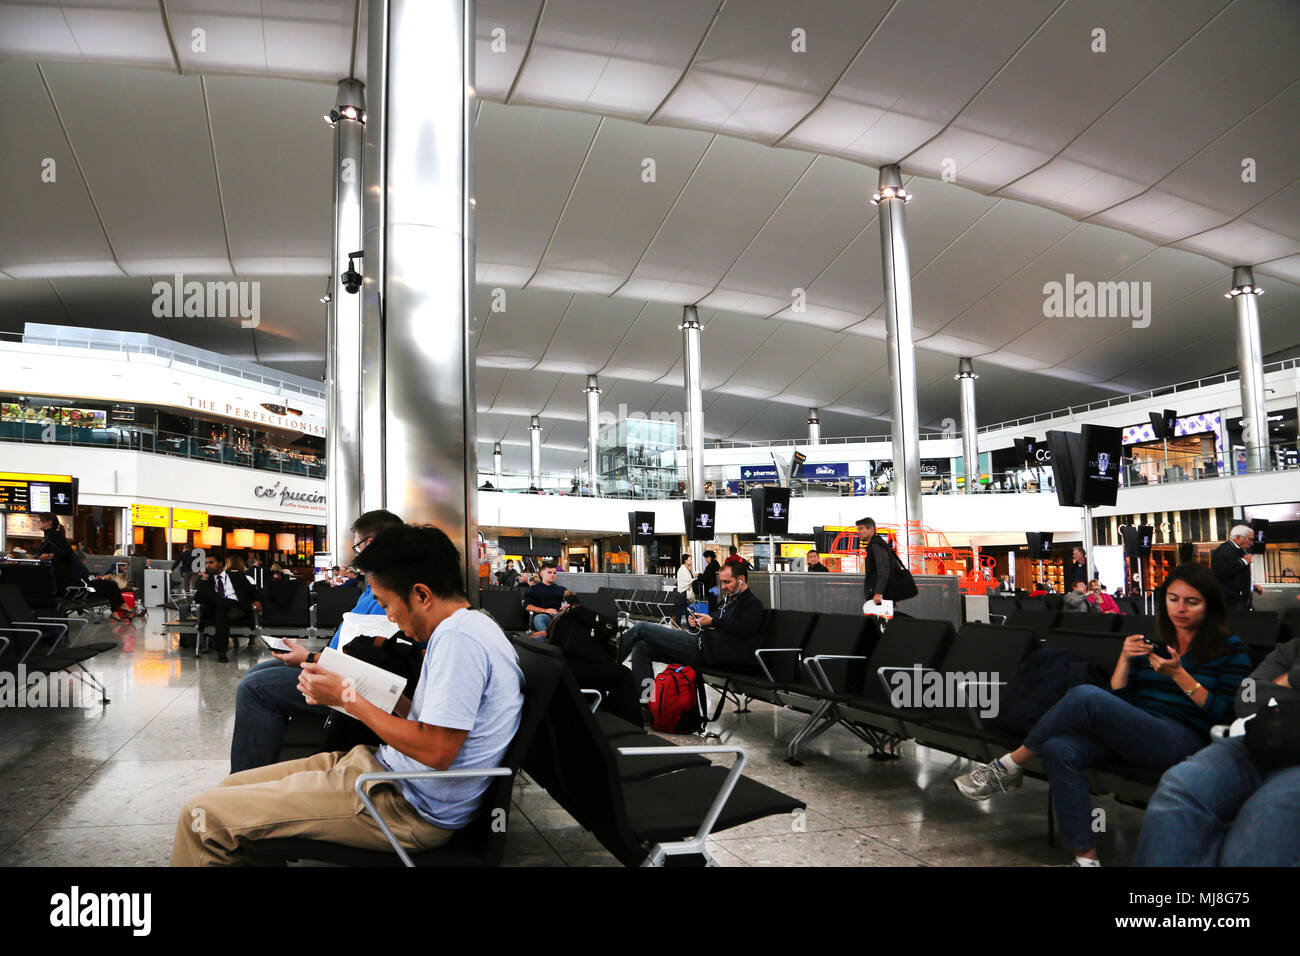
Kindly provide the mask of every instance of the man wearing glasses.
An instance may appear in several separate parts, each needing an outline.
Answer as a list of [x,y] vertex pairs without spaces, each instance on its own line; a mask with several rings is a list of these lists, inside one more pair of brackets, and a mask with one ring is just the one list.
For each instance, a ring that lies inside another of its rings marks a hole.
[[1231,528],[1228,540],[1218,547],[1212,555],[1211,570],[1222,586],[1229,609],[1238,608],[1251,609],[1254,593],[1262,593],[1262,588],[1251,583],[1251,563],[1254,556],[1249,552],[1255,542],[1255,532],[1249,525],[1239,524]]
[[[275,653],[273,660],[260,663],[248,671],[237,688],[235,724],[231,747],[231,774],[278,762],[288,717],[298,714],[318,714],[323,718],[331,712],[327,706],[307,704],[298,688],[302,662],[315,662],[320,655],[311,653],[290,639],[285,639],[292,650],[286,653]],[[404,524],[398,516],[385,510],[375,510],[361,515],[352,526],[354,536],[353,553],[359,554],[383,531]],[[367,584],[351,613],[377,615],[382,622],[388,619]],[[339,650],[340,631],[336,631],[329,646]]]

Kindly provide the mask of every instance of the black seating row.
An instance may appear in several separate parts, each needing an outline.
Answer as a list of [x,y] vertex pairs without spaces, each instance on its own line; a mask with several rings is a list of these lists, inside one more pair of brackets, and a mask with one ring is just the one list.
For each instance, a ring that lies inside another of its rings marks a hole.
[[[390,837],[397,856],[305,839],[261,840],[251,844],[253,854],[262,864],[308,859],[347,865],[499,865],[508,839],[513,777],[521,768],[625,865],[711,862],[704,844],[710,833],[772,815],[804,809],[803,803],[742,775],[744,752],[734,747],[679,747],[608,715],[595,716],[558,650],[525,638],[513,638],[525,679],[521,725],[500,767],[487,770],[365,774],[355,782],[359,796],[372,784],[420,776],[493,776],[477,818],[441,849],[412,854],[402,851]],[[737,758],[731,768],[713,766],[706,757],[725,753]]]
[[[1064,611],[1064,594],[1051,594],[1035,596],[1023,595],[1013,596],[990,592],[988,596],[990,615],[1007,616],[1016,611],[1047,611],[1060,612]],[[1114,598],[1121,614],[1141,614],[1146,613],[1143,596]]]
[[[1032,628],[967,623],[956,634],[947,622],[895,617],[881,631],[874,618],[777,610],[767,612],[756,656],[759,672],[699,667],[706,681],[724,695],[717,712],[727,700],[759,699],[809,715],[788,746],[788,762],[798,765],[800,747],[835,725],[845,728],[871,747],[874,759],[890,759],[904,739],[985,763],[1021,743],[1019,736],[1000,729],[980,715],[974,684],[967,705],[915,706],[918,701],[896,694],[902,683],[891,683],[891,676],[905,670],[950,690],[975,676],[1005,685],[1026,657],[1042,646],[1063,647],[1094,656],[1104,670],[1112,670],[1123,642],[1115,635],[1084,631],[1050,631],[1043,640]],[[1138,767],[1110,766],[1093,775],[1094,789],[1142,805],[1156,784],[1151,773]],[[1044,776],[1036,760],[1025,769],[1032,776]]]

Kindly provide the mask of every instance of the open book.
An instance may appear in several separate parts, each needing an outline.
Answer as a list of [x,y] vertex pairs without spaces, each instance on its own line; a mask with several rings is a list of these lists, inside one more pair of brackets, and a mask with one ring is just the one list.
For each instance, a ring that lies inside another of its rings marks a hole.
[[[318,662],[323,669],[340,674],[351,683],[352,690],[359,696],[387,713],[392,713],[406,686],[406,678],[331,648],[322,651]],[[332,706],[335,711],[346,712],[342,706]]]

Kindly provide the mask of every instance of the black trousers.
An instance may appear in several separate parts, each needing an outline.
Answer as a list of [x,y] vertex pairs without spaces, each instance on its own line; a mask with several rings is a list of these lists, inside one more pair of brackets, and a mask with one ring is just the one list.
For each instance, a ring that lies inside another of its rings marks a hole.
[[215,627],[213,646],[217,651],[223,653],[228,649],[229,643],[230,622],[242,620],[249,616],[252,610],[232,599],[205,594],[198,598],[198,603],[202,606],[204,623],[211,620]]
[[639,687],[630,670],[624,666],[611,662],[567,661],[580,687],[600,690],[605,697],[600,709],[623,719],[639,727],[643,727]]

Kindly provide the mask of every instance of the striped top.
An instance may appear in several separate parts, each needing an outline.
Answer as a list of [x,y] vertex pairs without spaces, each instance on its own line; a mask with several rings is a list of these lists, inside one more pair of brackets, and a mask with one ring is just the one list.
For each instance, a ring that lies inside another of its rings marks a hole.
[[1145,657],[1131,659],[1128,685],[1116,693],[1145,712],[1175,720],[1193,729],[1207,739],[1212,726],[1229,722],[1234,718],[1234,705],[1238,688],[1251,671],[1251,662],[1243,642],[1233,634],[1227,638],[1227,649],[1221,657],[1203,663],[1190,655],[1184,655],[1181,662],[1183,669],[1209,692],[1205,705],[1199,706],[1169,677],[1156,672]]

